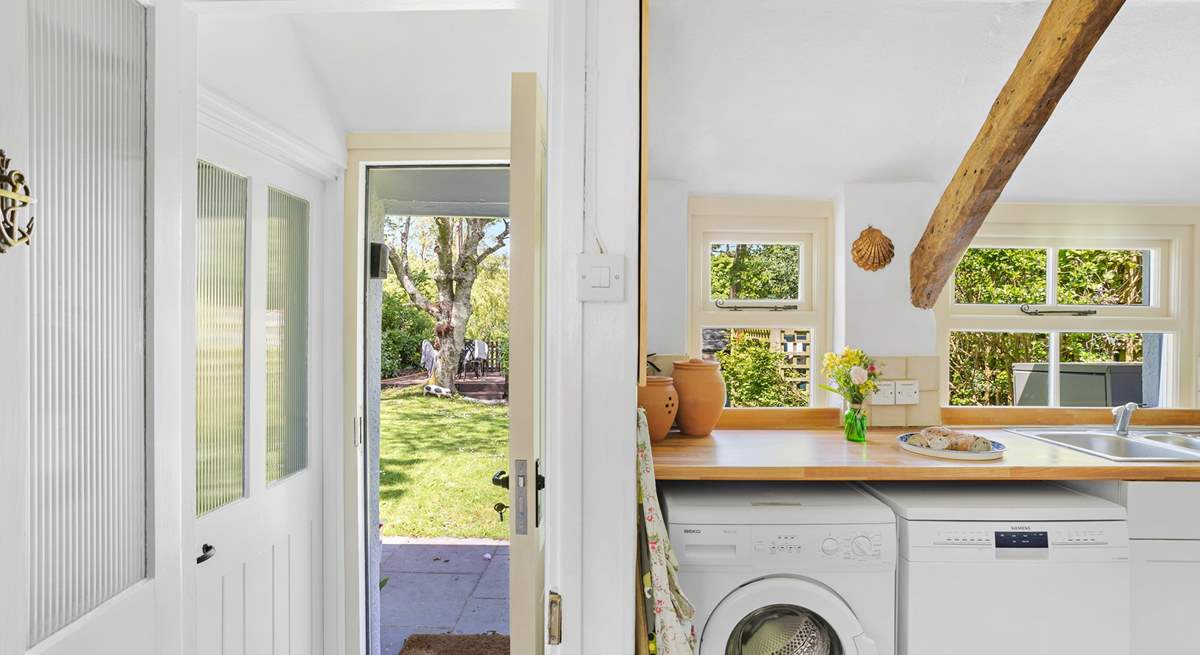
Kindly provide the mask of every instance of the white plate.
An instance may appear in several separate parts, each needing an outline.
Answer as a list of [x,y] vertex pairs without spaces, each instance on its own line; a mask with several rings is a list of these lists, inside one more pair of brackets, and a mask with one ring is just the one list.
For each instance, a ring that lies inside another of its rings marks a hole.
[[907,451],[923,455],[946,459],[982,461],[999,459],[1003,457],[1007,447],[1002,443],[991,439],[992,451],[978,452],[948,450],[936,450],[924,447],[909,445],[906,440],[918,433],[906,433],[896,437],[901,448]]

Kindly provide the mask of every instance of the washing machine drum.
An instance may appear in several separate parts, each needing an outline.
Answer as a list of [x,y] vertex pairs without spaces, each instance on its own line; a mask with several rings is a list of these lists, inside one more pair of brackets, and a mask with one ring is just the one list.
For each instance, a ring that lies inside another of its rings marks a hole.
[[854,613],[838,595],[826,587],[809,580],[787,577],[778,577],[759,580],[740,587],[720,602],[709,617],[703,629],[700,645],[700,655],[872,655],[876,652],[873,641],[868,638]]

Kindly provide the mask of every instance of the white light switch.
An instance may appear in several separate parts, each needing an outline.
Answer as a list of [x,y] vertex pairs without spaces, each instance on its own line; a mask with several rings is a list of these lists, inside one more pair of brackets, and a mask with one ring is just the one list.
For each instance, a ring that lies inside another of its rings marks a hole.
[[579,271],[578,287],[580,302],[619,302],[624,300],[625,272],[625,259],[623,255],[615,254],[580,254],[578,260],[577,272]]
[[896,404],[896,389],[895,382],[890,380],[880,380],[877,382],[878,388],[871,397],[870,401],[872,405],[878,406],[885,405],[892,405]]
[[919,403],[919,385],[917,380],[897,380],[895,383],[895,404],[900,405],[914,405]]

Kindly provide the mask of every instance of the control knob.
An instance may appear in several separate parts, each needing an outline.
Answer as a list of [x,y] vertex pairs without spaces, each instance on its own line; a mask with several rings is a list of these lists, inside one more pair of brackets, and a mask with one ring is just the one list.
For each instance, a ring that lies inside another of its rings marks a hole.
[[853,553],[857,556],[868,556],[872,554],[872,550],[870,540],[866,536],[860,535],[853,538],[851,542],[851,548]]
[[831,537],[827,537],[821,544],[821,551],[826,555],[833,555],[837,553],[839,549],[839,544],[837,540]]

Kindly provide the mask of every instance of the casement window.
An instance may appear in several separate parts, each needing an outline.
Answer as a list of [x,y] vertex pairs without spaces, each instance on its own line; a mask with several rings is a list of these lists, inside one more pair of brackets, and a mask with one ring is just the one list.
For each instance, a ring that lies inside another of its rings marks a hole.
[[[1019,406],[1106,407],[1130,402],[1149,407],[1191,406],[1194,401],[1192,353],[1192,225],[1152,223],[1157,213],[1150,207],[1139,221],[1136,206],[1102,212],[1108,220],[1089,224],[1076,208],[1031,205],[1011,207],[999,213],[1023,222],[988,221],[960,261],[937,309],[944,378],[943,403],[956,406]],[[1071,219],[1055,223],[1055,216]]]
[[821,404],[814,397],[824,393],[814,387],[820,359],[828,344],[828,228],[832,214],[831,203],[776,199],[692,197],[689,201],[689,252],[690,288],[688,346],[690,354],[722,362],[731,407],[804,407]]

